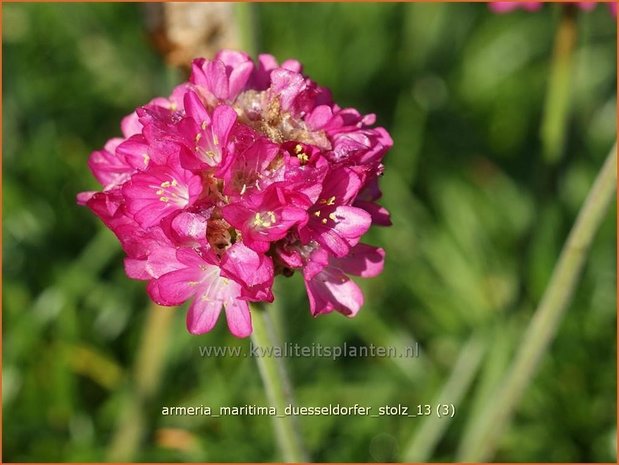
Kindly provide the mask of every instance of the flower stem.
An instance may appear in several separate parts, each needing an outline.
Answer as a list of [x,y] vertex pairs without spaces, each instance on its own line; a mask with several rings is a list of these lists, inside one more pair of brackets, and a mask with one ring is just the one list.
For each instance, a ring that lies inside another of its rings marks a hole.
[[[288,404],[293,404],[292,389],[283,359],[274,356],[268,349],[280,345],[275,326],[271,316],[263,305],[256,303],[251,305],[253,328],[251,339],[256,348],[267,348],[267,356],[263,350],[257,358],[257,363],[269,404],[277,409],[277,416],[273,417],[275,436],[283,458],[287,462],[295,463],[309,461],[304,448],[296,417],[285,415],[284,410]],[[240,2],[235,4],[236,21],[240,32],[239,40],[245,50],[252,55],[256,55],[260,50],[260,36],[256,6],[248,2]]]
[[[462,349],[449,377],[437,397],[433,400],[432,405],[442,403],[458,405],[473,382],[478,371],[488,342],[481,338],[480,334],[476,333],[470,337]],[[422,417],[420,425],[406,447],[403,458],[405,462],[412,462],[423,463],[428,461],[436,447],[449,425],[451,419],[433,415]]]
[[277,416],[273,417],[276,438],[285,462],[307,462],[307,456],[304,449],[295,416],[284,415],[284,411],[287,405],[293,404],[291,385],[282,358],[273,356],[272,348],[280,345],[271,317],[264,307],[253,304],[252,311],[253,331],[251,337],[253,343],[260,355],[256,357],[258,366],[269,404],[277,409]]
[[595,234],[601,225],[616,188],[616,142],[595,181],[568,237],[541,301],[532,318],[519,344],[517,353],[503,380],[499,385],[493,400],[481,414],[475,430],[470,439],[463,447],[459,461],[484,462],[490,459],[499,444],[501,436],[509,422],[517,403],[536,371],[540,361],[554,336],[559,324],[569,305]]
[[240,42],[243,46],[243,49],[252,56],[256,56],[260,50],[259,41],[260,43],[259,30],[257,24],[258,20],[257,15],[258,12],[256,6],[250,2],[239,2],[234,4],[235,9],[236,21],[239,30]]
[[147,428],[145,412],[149,403],[158,391],[162,380],[170,326],[175,310],[150,303],[147,320],[143,332],[133,370],[132,381],[126,394],[116,430],[113,436],[107,452],[107,460],[113,462],[129,462],[133,460],[138,452]]
[[544,159],[548,162],[554,164],[560,157],[564,148],[566,128],[569,114],[570,91],[572,68],[572,59],[577,37],[577,16],[578,10],[575,5],[561,5],[561,17],[559,26],[556,33],[554,47],[547,88],[543,117],[540,130],[540,134],[542,142]]

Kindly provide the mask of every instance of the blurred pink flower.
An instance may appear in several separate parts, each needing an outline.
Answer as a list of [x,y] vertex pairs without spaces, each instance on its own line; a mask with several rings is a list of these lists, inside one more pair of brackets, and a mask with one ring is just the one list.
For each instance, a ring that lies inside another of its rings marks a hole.
[[313,316],[334,311],[353,317],[363,304],[363,294],[347,274],[373,278],[383,270],[384,250],[359,242],[371,225],[390,225],[389,213],[376,202],[381,196],[377,181],[383,170],[382,159],[393,143],[386,129],[373,126],[376,118],[333,103],[330,92],[304,76],[298,61],[289,60],[279,65],[271,55],[260,55],[256,64],[244,53],[224,50],[212,60],[194,59],[190,80],[174,89],[170,98],[156,98],[121,121],[122,138],[115,138],[90,156],[89,165],[103,191],[78,193],[78,203],[88,206],[117,236],[126,254],[125,269],[129,277],[148,281],[147,292],[157,304],[173,306],[191,300],[187,317],[188,330],[197,335],[211,330],[223,309],[231,333],[244,338],[252,332],[249,302],[271,302],[273,277],[301,272],[304,278]]
[[505,13],[510,12],[517,9],[522,9],[528,11],[536,11],[540,9],[542,5],[542,2],[529,2],[505,1],[503,2],[491,2],[489,5],[490,9],[496,13]]
[[[513,1],[509,2],[489,2],[489,8],[496,13],[507,13],[517,9],[520,9],[528,11],[537,11],[542,7],[544,2],[522,2]],[[591,1],[589,2],[565,2],[578,5],[580,9],[587,11],[593,10],[596,6],[598,2]],[[612,14],[616,17],[617,7],[616,2],[609,2],[611,3],[606,3],[610,9]]]

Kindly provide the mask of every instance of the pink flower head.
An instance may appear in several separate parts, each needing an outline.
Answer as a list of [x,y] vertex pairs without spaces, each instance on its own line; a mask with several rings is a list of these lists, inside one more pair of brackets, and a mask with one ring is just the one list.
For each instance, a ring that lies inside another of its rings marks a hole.
[[122,138],[115,138],[90,156],[89,165],[102,191],[78,193],[78,203],[88,206],[118,238],[126,254],[125,267],[128,277],[148,281],[148,294],[159,305],[175,306],[190,301],[186,327],[194,335],[210,331],[223,311],[232,335],[246,338],[252,331],[249,302],[271,302],[274,276],[300,272],[304,277],[312,316],[336,311],[353,317],[364,303],[360,287],[348,276],[373,277],[382,271],[385,251],[359,242],[372,224],[391,225],[388,211],[378,203],[381,196],[378,180],[383,171],[382,159],[393,143],[386,129],[374,126],[375,117],[333,103],[330,92],[303,75],[300,63],[291,59],[279,65],[272,55],[260,55],[256,64],[243,52],[222,51],[211,60],[195,59],[189,81],[177,87],[169,98],[156,98],[121,121]]
[[[539,10],[543,6],[543,2],[528,2],[506,1],[504,2],[490,2],[489,7],[493,12],[501,14],[510,12],[519,9],[525,10],[530,12]],[[586,1],[584,2],[564,2],[568,4],[574,4],[584,11],[590,11],[594,9],[598,2],[594,1]],[[614,1],[607,4],[613,16],[616,16],[617,6]]]
[[507,1],[500,2],[491,2],[489,5],[491,10],[496,13],[505,13],[510,12],[517,9],[522,9],[528,11],[536,11],[540,9],[542,5],[542,2],[529,2]]

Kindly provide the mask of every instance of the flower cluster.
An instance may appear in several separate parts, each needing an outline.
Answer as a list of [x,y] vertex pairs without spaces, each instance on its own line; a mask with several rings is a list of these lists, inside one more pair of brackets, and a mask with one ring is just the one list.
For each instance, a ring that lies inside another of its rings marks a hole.
[[[499,2],[490,2],[489,6],[492,11],[496,13],[506,13],[514,10],[521,9],[528,11],[536,11],[542,8],[543,2],[507,1],[501,1]],[[598,2],[591,1],[587,2],[565,2],[567,3],[576,4],[581,10],[589,11],[595,8]],[[614,2],[607,3],[612,13],[615,17],[617,13],[617,4]]]
[[78,193],[78,203],[88,206],[117,236],[125,252],[125,270],[130,278],[147,280],[149,296],[159,305],[174,306],[192,299],[187,316],[188,331],[197,335],[212,330],[223,307],[230,331],[237,337],[247,337],[252,331],[249,302],[272,302],[272,286],[275,275],[291,276],[297,269],[303,275],[313,316],[334,311],[353,317],[364,302],[361,290],[347,275],[373,277],[383,270],[384,250],[359,242],[371,225],[390,225],[389,213],[376,202],[381,196],[377,181],[383,170],[382,159],[393,143],[385,128],[373,127],[375,115],[362,115],[352,108],[341,108],[332,101],[329,91],[303,75],[300,63],[291,59],[279,65],[271,55],[260,55],[256,64],[243,52],[221,51],[213,60],[195,59],[189,81],[175,88],[170,98],[157,98],[123,119],[121,126],[123,137],[111,139],[88,159],[91,170],[104,189],[100,192]]

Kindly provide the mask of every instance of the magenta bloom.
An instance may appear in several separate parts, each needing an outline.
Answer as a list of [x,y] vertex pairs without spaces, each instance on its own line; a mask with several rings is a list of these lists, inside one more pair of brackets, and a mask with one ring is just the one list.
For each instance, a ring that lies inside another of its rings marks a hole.
[[[543,6],[543,2],[533,2],[504,1],[500,2],[490,2],[489,6],[492,11],[499,14],[506,13],[519,9],[530,11],[537,11]],[[586,2],[565,2],[575,4],[582,10],[589,11],[595,8],[598,2],[593,1]],[[617,7],[616,2],[611,2],[607,4],[612,14],[616,17]]]
[[78,193],[78,203],[88,206],[117,236],[126,254],[125,267],[128,277],[148,281],[148,295],[159,305],[174,306],[190,301],[186,324],[190,333],[201,334],[212,330],[223,309],[231,334],[243,338],[252,333],[250,302],[271,302],[274,276],[289,276],[298,270],[304,277],[312,316],[336,311],[353,317],[364,303],[361,290],[349,276],[372,277],[382,272],[385,250],[359,242],[372,224],[390,226],[389,212],[376,202],[381,196],[377,178],[383,173],[382,159],[393,143],[385,128],[374,127],[375,115],[362,115],[352,108],[341,108],[332,101],[330,93],[305,76],[298,61],[289,60],[279,65],[271,55],[260,55],[256,64],[243,52],[221,51],[213,60],[195,59],[189,81],[176,87],[169,98],[156,98],[122,120],[122,138],[110,139],[103,149],[93,152],[88,164],[103,191]]
[[542,2],[528,2],[506,1],[499,2],[491,2],[489,5],[491,10],[497,13],[505,13],[510,12],[517,9],[522,9],[528,11],[536,11],[540,9],[542,5]]

